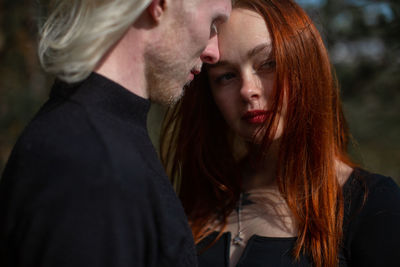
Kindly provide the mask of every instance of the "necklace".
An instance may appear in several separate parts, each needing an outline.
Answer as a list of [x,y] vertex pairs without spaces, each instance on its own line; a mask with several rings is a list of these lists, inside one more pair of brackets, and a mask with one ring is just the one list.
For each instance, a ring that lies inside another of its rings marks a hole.
[[237,233],[235,237],[234,237],[232,241],[234,245],[239,246],[243,245],[244,244],[241,229],[241,214],[243,197],[243,193],[241,193],[237,205],[236,209],[237,213]]

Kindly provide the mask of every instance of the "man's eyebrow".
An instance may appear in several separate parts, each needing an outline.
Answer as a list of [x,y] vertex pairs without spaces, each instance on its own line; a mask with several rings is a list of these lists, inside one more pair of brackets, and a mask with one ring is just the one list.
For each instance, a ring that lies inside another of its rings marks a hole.
[[264,43],[260,44],[255,47],[248,52],[248,56],[249,58],[253,57],[257,54],[266,49],[271,49],[272,47],[271,43]]
[[213,19],[213,21],[216,21],[220,23],[227,22],[229,18],[229,16],[225,14],[220,14],[216,15]]
[[223,14],[220,14],[216,15],[216,16],[212,18],[212,23],[216,25],[216,26],[220,26],[219,25],[226,22],[229,18],[230,17]]

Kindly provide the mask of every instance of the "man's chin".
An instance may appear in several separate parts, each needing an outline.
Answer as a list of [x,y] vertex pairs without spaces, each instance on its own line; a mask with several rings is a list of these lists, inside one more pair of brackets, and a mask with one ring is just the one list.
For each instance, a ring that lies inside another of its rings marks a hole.
[[190,72],[187,79],[188,79],[189,82],[193,80],[194,78],[194,74],[191,72]]
[[185,89],[185,88],[190,86],[190,85],[193,80],[189,80],[184,84],[183,88]]
[[172,106],[174,105],[181,99],[183,95],[184,89],[180,89],[182,90],[174,90],[172,93],[171,90],[169,94],[158,94],[150,97],[150,100],[155,103],[165,106]]
[[186,85],[179,91],[179,94],[177,94],[170,98],[167,104],[169,106],[175,105],[179,100],[183,97]]

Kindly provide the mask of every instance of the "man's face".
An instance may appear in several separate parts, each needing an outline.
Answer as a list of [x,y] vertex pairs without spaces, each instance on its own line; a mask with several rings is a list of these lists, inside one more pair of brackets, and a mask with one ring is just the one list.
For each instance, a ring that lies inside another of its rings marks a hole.
[[146,67],[146,73],[150,98],[152,101],[164,104],[170,104],[176,102],[182,94],[184,86],[190,82],[200,71],[203,63],[214,64],[219,60],[218,39],[216,30],[218,25],[227,20],[231,11],[231,0],[171,0],[173,10],[168,14],[171,18],[165,28],[161,41],[147,54]]

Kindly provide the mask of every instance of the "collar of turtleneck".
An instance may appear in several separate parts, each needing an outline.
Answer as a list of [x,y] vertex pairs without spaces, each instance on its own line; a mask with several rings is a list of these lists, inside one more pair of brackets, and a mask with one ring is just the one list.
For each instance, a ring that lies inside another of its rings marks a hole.
[[141,124],[145,126],[147,119],[147,115],[150,108],[150,101],[136,95],[120,85],[101,75],[93,72],[90,76],[81,82],[69,84],[59,80],[56,80],[50,94],[50,98],[61,98],[76,102],[88,108],[96,110],[102,113],[106,113],[123,120]]

